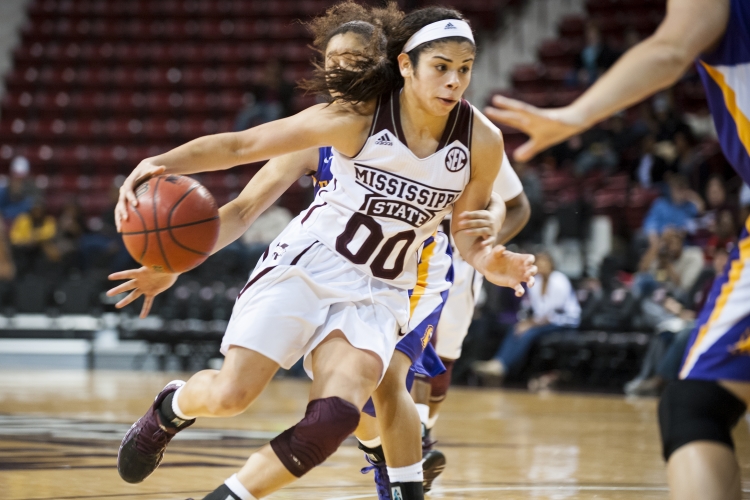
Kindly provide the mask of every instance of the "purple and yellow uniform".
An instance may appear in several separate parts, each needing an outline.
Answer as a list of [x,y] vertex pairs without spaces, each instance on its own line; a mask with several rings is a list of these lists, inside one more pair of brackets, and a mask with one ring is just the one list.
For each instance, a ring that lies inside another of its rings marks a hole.
[[[398,343],[395,348],[408,356],[413,363],[406,381],[409,390],[416,374],[434,377],[444,372],[445,368],[430,341],[434,334],[453,279],[452,252],[447,235],[440,231],[426,240],[421,249],[418,263],[417,282],[415,288],[409,291],[410,303],[410,318],[408,331]],[[312,176],[316,196],[321,189],[326,189],[335,182],[330,167],[333,155],[330,147],[319,148],[319,159],[317,171]],[[362,410],[366,413],[374,417],[374,408],[371,399]]]
[[[750,381],[750,234],[750,218],[745,223],[738,245],[731,253],[729,261],[722,274],[716,280],[691,336],[680,373],[681,379]],[[744,0],[731,0],[729,18],[725,33],[714,50],[703,55],[695,62],[702,79],[723,152],[744,182],[750,184],[750,3]]]

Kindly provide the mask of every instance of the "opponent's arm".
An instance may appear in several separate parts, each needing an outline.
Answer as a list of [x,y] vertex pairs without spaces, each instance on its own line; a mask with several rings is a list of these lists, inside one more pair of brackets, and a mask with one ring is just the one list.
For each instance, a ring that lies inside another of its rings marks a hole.
[[316,170],[318,159],[318,148],[312,148],[307,150],[295,152],[271,159],[250,181],[237,198],[220,208],[219,213],[221,222],[219,236],[215,246],[211,253],[214,254],[242,236],[257,218],[275,202],[291,185],[304,175]]
[[[457,224],[451,230],[456,246],[464,259],[491,282],[501,286],[508,286],[515,289],[517,295],[522,295],[524,291],[521,282],[527,282],[533,286],[533,276],[536,272],[532,257],[507,252],[501,245],[491,248],[484,243],[484,238],[474,236]],[[472,167],[471,179],[453,207],[459,221],[465,212],[471,212],[484,209],[488,204],[491,198],[492,187],[501,163],[503,148],[503,140],[499,130],[495,127],[483,116],[477,113],[475,117],[471,159]]]
[[[317,148],[285,155],[271,160],[254,176],[236,199],[221,207],[219,211],[220,219],[219,237],[211,253],[214,254],[239,238],[261,214],[269,207],[301,176],[317,169]],[[152,268],[144,266],[140,268],[113,273],[109,277],[110,281],[129,280],[107,291],[107,296],[114,296],[130,290],[130,294],[118,302],[116,308],[123,308],[143,295],[145,300],[139,317],[146,317],[150,310],[155,296],[171,287],[176,281],[180,273],[155,272]]]
[[457,218],[458,229],[467,229],[469,234],[476,236],[485,236],[485,244],[505,244],[521,231],[530,218],[531,209],[528,199],[524,193],[522,184],[510,163],[507,155],[503,153],[502,163],[498,174],[494,182],[493,191],[490,204],[485,211],[466,213]]
[[525,193],[521,192],[519,195],[505,202],[506,210],[505,220],[499,232],[497,233],[496,240],[498,244],[505,244],[517,235],[526,225],[530,219],[531,209],[529,201]]
[[543,150],[587,129],[607,117],[675,83],[697,56],[713,46],[725,31],[729,14],[729,0],[669,0],[665,17],[655,33],[630,49],[582,95],[569,106],[553,109],[540,109],[515,100],[497,96],[493,100],[493,105],[499,109],[488,108],[484,111],[492,119],[519,129],[530,136],[530,140],[516,150],[515,158],[521,161],[527,161]]
[[355,156],[365,141],[372,116],[356,112],[352,106],[334,103],[330,105],[316,105],[291,117],[263,124],[244,131],[206,136],[196,139],[158,156],[143,160],[126,179],[120,189],[120,196],[116,209],[116,220],[119,228],[121,220],[128,220],[127,205],[138,206],[134,190],[137,185],[154,175],[167,174],[179,174],[186,175],[200,172],[220,170],[277,157],[287,153],[323,146],[332,146],[346,154]]

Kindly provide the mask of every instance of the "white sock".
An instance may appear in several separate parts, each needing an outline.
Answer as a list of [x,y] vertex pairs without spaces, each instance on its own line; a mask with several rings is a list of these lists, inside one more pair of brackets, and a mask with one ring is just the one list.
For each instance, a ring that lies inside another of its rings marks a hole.
[[360,443],[364,446],[371,449],[374,449],[381,445],[381,439],[379,436],[371,440],[359,440]]
[[427,429],[432,429],[436,423],[440,414],[437,413],[431,417],[427,420],[426,424]]
[[234,474],[223,483],[237,496],[242,500],[257,500],[242,484],[239,480],[236,473]]
[[423,482],[423,474],[422,463],[421,461],[417,463],[409,466],[395,468],[387,467],[388,476],[391,483],[419,482]]
[[178,399],[181,392],[184,387],[184,385],[176,390],[172,399],[172,409],[176,416],[184,420],[191,420],[197,417],[186,416],[180,409],[178,403]]
[[423,424],[427,425],[427,423],[429,419],[429,414],[430,412],[429,405],[417,403],[416,405],[418,413],[419,413],[420,420]]

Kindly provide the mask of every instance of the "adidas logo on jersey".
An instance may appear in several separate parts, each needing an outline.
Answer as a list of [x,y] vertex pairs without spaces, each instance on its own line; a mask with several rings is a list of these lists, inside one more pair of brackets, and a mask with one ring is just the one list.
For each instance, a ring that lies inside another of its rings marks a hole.
[[387,133],[386,133],[381,136],[375,141],[375,144],[378,145],[392,146],[393,144],[392,140],[391,139]]
[[449,22],[449,23],[445,25],[444,29],[457,29],[453,24]]

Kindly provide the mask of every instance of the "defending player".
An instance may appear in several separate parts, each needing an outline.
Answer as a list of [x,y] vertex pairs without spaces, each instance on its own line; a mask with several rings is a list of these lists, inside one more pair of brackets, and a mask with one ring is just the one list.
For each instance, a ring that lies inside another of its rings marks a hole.
[[[427,455],[435,442],[430,437],[430,432],[438,419],[440,406],[445,399],[450,385],[453,366],[461,354],[462,343],[467,335],[476,302],[483,281],[482,276],[463,259],[458,251],[453,251],[453,283],[451,287],[439,321],[434,343],[437,353],[446,369],[443,373],[429,379],[429,389],[424,390],[423,394],[429,394],[428,405],[429,417],[424,422],[426,430],[424,441],[424,448]],[[505,155],[504,155],[500,173],[495,181],[493,190],[505,203],[507,212],[502,226],[496,237],[496,243],[502,244],[506,243],[522,230],[528,221],[530,214],[530,206],[522,185]]]
[[[497,110],[486,110],[489,117],[527,132],[531,139],[516,151],[518,160],[528,160],[540,151],[588,128],[603,119],[675,83],[691,64],[695,64],[701,76],[724,154],[745,183],[750,183],[750,106],[750,3],[744,0],[669,0],[665,18],[654,34],[631,49],[572,105],[563,108],[544,110],[505,98],[494,99]],[[717,278],[688,345],[678,381],[669,385],[660,399],[659,419],[672,498],[682,500],[737,500],[742,497],[740,470],[735,456],[731,431],[745,411],[750,397],[750,344],[748,333],[750,325],[750,242],[749,219],[722,275]]]
[[[357,425],[360,409],[378,385],[399,334],[408,321],[408,290],[416,283],[416,251],[454,205],[458,214],[486,208],[502,151],[502,135],[460,98],[469,82],[474,46],[470,30],[454,11],[432,8],[405,17],[402,32],[411,36],[422,30],[423,49],[415,54],[400,53],[403,45],[391,50],[387,59],[376,51],[358,61],[361,71],[338,69],[327,73],[326,84],[340,93],[339,103],[316,106],[295,116],[238,133],[204,137],[140,164],[123,185],[129,203],[137,203],[132,189],[140,178],[162,172],[183,173],[222,169],[304,149],[333,145],[335,185],[285,229],[255,270],[237,302],[222,346],[227,358],[221,371],[201,371],[184,384],[169,384],[146,415],[134,425],[123,442],[119,458],[121,473],[136,483],[154,471],[171,436],[193,423],[196,416],[229,416],[243,411],[264,387],[279,365],[287,366],[302,354],[313,381],[306,418],[251,456],[243,469],[205,499],[261,498],[291,482],[327,458]],[[533,281],[533,258],[487,247],[483,241],[454,228],[453,235],[464,257],[493,282],[522,292],[521,281]],[[406,481],[393,485],[403,498],[421,493],[421,483]],[[400,91],[396,68],[405,80]],[[378,143],[385,132],[391,144]]]

